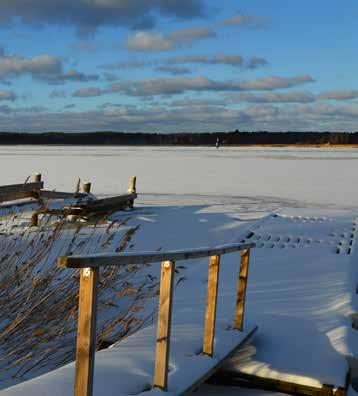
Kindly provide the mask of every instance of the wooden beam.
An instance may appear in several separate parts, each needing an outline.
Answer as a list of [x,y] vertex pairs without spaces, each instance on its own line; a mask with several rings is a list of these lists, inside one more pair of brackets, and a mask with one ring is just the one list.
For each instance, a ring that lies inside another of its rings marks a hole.
[[126,194],[118,196],[110,197],[103,198],[94,200],[82,205],[82,207],[88,210],[98,209],[100,207],[111,207],[116,208],[116,205],[125,203],[136,198],[138,196],[134,193],[130,193],[132,194]]
[[255,375],[229,371],[220,368],[209,380],[208,383],[218,386],[247,388],[262,389],[267,391],[282,392],[293,395],[312,396],[346,396],[346,390],[340,387],[338,389],[331,385],[323,385],[320,387],[314,387],[291,382],[287,382],[275,379],[260,377]]
[[25,191],[21,192],[14,192],[10,193],[0,194],[0,203],[5,202],[21,199],[30,198],[37,198],[37,196],[35,192],[33,191]]
[[203,342],[203,353],[210,356],[213,356],[213,349],[215,333],[216,313],[217,299],[219,279],[220,265],[220,256],[216,255],[217,256],[211,256],[209,260],[208,286],[207,293],[207,301],[205,319],[204,333]]
[[169,260],[175,261],[191,259],[195,259],[217,255],[222,255],[256,247],[254,243],[236,243],[212,247],[206,247],[188,250],[179,250],[158,252],[118,253],[110,253],[94,254],[78,256],[71,256],[59,257],[57,261],[58,266],[64,268],[76,268],[89,267],[93,268],[98,267],[112,266],[134,264],[132,263],[141,264],[151,263]]
[[239,274],[238,287],[237,299],[236,304],[236,310],[234,322],[234,328],[240,331],[243,331],[244,315],[246,295],[247,281],[249,266],[250,249],[246,249],[241,252],[240,270]]
[[72,192],[74,193],[68,192],[54,191],[46,190],[40,190],[39,193],[40,194],[40,198],[51,199],[62,199],[75,198],[79,198],[87,196],[87,194],[82,193],[78,193]]
[[44,184],[41,180],[40,182],[34,182],[10,185],[0,186],[0,195],[12,193],[25,192],[30,192],[39,190],[43,188]]
[[80,272],[80,281],[79,304],[77,338],[76,361],[75,396],[92,396],[93,390],[93,378],[96,343],[96,324],[97,300],[99,269],[82,268]]
[[167,390],[170,342],[171,322],[172,301],[173,295],[173,285],[175,265],[174,261],[163,261],[161,268],[160,295],[159,298],[158,323],[157,328],[156,353],[155,361],[154,380],[153,385],[165,391]]
[[[71,206],[65,207],[61,209],[45,209],[42,213],[50,214],[63,215],[88,215],[94,213],[109,212],[119,210],[130,207],[130,202],[134,200],[138,196],[135,194],[128,194],[119,196],[93,200],[85,203],[76,203],[76,206]],[[49,198],[59,198],[63,199],[70,198],[81,198],[86,196],[89,194],[79,193],[53,192],[42,190],[40,192],[40,197]]]

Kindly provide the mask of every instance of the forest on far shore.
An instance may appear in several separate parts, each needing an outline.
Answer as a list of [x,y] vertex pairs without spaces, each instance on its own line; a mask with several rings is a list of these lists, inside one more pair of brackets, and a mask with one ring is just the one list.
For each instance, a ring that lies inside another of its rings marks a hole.
[[36,133],[0,132],[0,145],[20,145],[24,144],[35,145],[49,145],[53,144],[58,145],[169,145],[192,146],[208,146],[215,145],[218,139],[221,145],[337,145],[358,145],[358,132],[353,133],[339,132],[244,132],[237,131],[231,132],[195,133],[144,133],[110,132],[105,131],[101,132],[84,132],[74,133],[56,132]]

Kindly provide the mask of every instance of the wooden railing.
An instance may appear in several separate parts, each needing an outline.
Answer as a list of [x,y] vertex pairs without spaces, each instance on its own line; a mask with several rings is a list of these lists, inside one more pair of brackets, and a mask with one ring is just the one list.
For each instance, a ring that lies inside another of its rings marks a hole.
[[34,182],[29,182],[18,184],[0,186],[0,202],[3,202],[15,200],[27,198],[38,198],[39,192],[44,186],[44,184],[41,180],[41,174],[36,174],[34,177]]
[[[44,183],[41,179],[41,173],[34,174],[34,181],[30,182],[26,181],[25,183],[0,186],[0,203],[13,201],[21,199],[30,198],[41,201],[43,199],[63,199],[76,198],[78,202],[65,208],[49,209],[46,204],[43,208],[38,209],[32,213],[30,226],[34,227],[38,226],[39,214],[45,214],[65,216],[68,215],[82,215],[108,213],[128,208],[133,208],[135,199],[137,198],[136,187],[136,177],[132,176],[129,181],[129,187],[126,194],[98,199],[90,195],[91,186],[91,182],[84,182],[82,186],[82,192],[78,191],[72,192],[64,192],[53,190],[44,190]],[[18,201],[15,205],[27,204],[28,201],[20,203]],[[91,197],[89,200],[82,200],[80,199]]]
[[241,244],[237,243],[210,248],[206,248],[160,252],[127,253],[109,254],[97,254],[77,256],[58,257],[58,266],[65,268],[80,268],[80,284],[76,360],[75,396],[91,396],[93,392],[93,378],[96,341],[96,324],[98,280],[100,267],[162,262],[161,270],[155,365],[153,386],[167,391],[172,304],[173,296],[173,284],[176,261],[209,257],[208,289],[203,340],[203,354],[213,356],[214,350],[215,325],[220,263],[220,257],[226,254],[241,251],[241,257],[234,323],[234,330],[243,331],[244,314],[247,278],[248,274],[250,250],[256,244]]

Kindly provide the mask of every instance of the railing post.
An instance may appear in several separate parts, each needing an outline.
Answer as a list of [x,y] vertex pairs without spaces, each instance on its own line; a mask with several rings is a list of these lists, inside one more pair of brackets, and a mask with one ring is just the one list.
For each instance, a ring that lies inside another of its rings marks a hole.
[[170,342],[171,322],[172,301],[173,293],[173,285],[175,265],[174,261],[163,261],[161,268],[160,295],[159,298],[158,323],[157,328],[156,353],[155,362],[154,379],[154,383],[153,385],[165,391],[167,390],[169,357]]
[[236,306],[236,310],[234,322],[234,328],[240,331],[244,330],[243,329],[244,316],[245,304],[246,297],[247,281],[249,267],[250,249],[241,250],[240,271],[239,276],[237,297]]
[[96,342],[96,324],[97,302],[97,293],[99,272],[99,268],[81,268],[80,273],[79,309],[78,316],[77,344],[76,359],[75,396],[92,396],[93,390],[93,378]]
[[220,255],[211,256],[209,260],[208,285],[207,294],[207,301],[205,319],[204,335],[203,344],[203,353],[210,356],[213,356],[213,346],[215,334],[216,311],[217,301],[218,285],[219,281],[220,259]]

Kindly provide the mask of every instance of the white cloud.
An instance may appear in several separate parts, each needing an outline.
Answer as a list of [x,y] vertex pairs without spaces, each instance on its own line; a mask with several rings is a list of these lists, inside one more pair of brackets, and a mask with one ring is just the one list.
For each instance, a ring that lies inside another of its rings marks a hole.
[[207,27],[195,27],[191,28],[188,28],[175,31],[169,34],[168,37],[171,40],[175,43],[191,43],[195,41],[203,39],[216,37],[216,32],[211,29]]
[[249,93],[228,95],[228,99],[234,102],[239,101],[239,102],[258,103],[309,103],[317,101],[316,96],[309,92],[305,91],[306,92],[272,92],[260,95],[254,95]]
[[27,59],[16,55],[12,55],[8,56],[4,55],[0,58],[0,78],[4,78],[18,76],[24,74],[30,74],[37,77],[43,77],[53,75],[60,74],[62,70],[62,66],[61,62],[58,58],[48,55],[42,55]]
[[233,80],[222,81],[212,80],[202,76],[195,77],[191,78],[187,77],[161,78],[137,81],[127,81],[114,84],[105,92],[117,92],[132,96],[143,96],[164,95],[181,94],[187,92],[202,92],[207,91],[222,92],[276,90],[275,89],[289,88],[315,81],[308,75],[300,75],[292,77],[283,77],[273,76],[254,80],[232,81]]
[[24,75],[31,75],[33,79],[43,80],[53,84],[60,84],[69,81],[76,81],[83,82],[97,80],[99,77],[93,74],[89,75],[78,71],[74,69],[71,69],[66,72],[63,71],[63,66],[61,60],[57,57],[46,54],[29,58],[24,58],[17,55],[7,55],[5,54],[0,57],[0,80],[4,80],[10,78],[15,78]]
[[7,130],[48,131],[52,130],[67,131],[94,131],[99,130],[157,132],[189,131],[194,132],[215,131],[246,130],[286,131],[291,129],[295,131],[356,130],[358,118],[358,106],[332,106],[316,104],[312,105],[290,105],[283,107],[263,104],[241,108],[232,108],[220,104],[188,101],[187,105],[178,102],[178,106],[170,107],[157,105],[129,106],[108,103],[96,110],[86,111],[71,111],[51,112],[47,109],[38,107],[18,108],[7,106],[0,106],[0,130]]
[[166,51],[172,49],[174,46],[174,41],[165,37],[160,33],[142,32],[137,32],[133,35],[128,37],[125,42],[125,47],[130,50],[139,51]]
[[206,27],[202,28],[193,27],[174,31],[167,35],[162,34],[162,33],[146,31],[139,31],[127,37],[125,41],[125,46],[128,50],[135,51],[153,51],[151,52],[168,51],[180,45],[187,45],[199,40],[215,37],[216,33],[212,30]]
[[338,90],[334,91],[330,91],[322,92],[319,96],[320,99],[329,100],[346,100],[357,99],[358,97],[358,90]]

